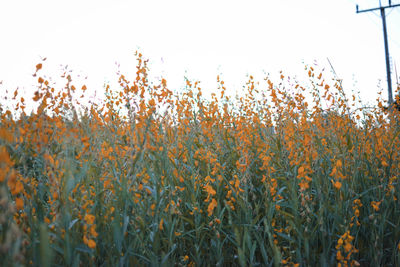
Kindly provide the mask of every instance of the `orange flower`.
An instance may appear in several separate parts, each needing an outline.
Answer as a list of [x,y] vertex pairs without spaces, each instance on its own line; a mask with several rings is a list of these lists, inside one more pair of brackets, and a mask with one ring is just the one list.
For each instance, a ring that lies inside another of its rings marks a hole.
[[17,210],[22,210],[23,208],[24,202],[22,198],[17,198],[15,199],[16,205]]
[[111,183],[111,180],[105,180],[103,186],[106,190],[107,189]]
[[346,242],[345,246],[344,247],[344,248],[347,253],[351,251],[352,247],[353,247],[350,242]]
[[306,169],[302,166],[300,166],[298,170],[298,173],[297,178],[299,178],[299,179],[305,176],[306,175],[305,170]]
[[159,225],[159,229],[161,232],[164,228],[163,227],[163,217],[160,221]]
[[379,211],[380,208],[379,207],[382,201],[376,202],[377,201],[373,201],[372,200],[371,205],[374,209],[375,211]]
[[331,171],[330,176],[335,176],[337,174],[337,170],[335,166],[332,170],[332,173]]
[[97,237],[98,235],[98,234],[95,229],[95,225],[92,225],[89,230],[91,235],[94,237]]
[[336,163],[336,167],[338,168],[342,167],[342,163],[341,160],[337,160]]
[[299,183],[300,191],[303,191],[309,188],[309,183],[307,181],[303,180]]
[[150,107],[151,106],[155,106],[155,104],[156,104],[154,99],[151,99],[149,102]]
[[356,209],[354,213],[356,217],[359,217],[360,213],[359,209]]
[[[2,146],[0,149],[0,162],[4,162],[5,164],[9,166],[13,166],[13,162],[11,160],[7,150],[6,147]],[[8,134],[1,132],[0,134],[2,138]]]
[[5,179],[7,173],[6,169],[0,169],[0,182],[3,182]]
[[95,216],[90,214],[86,214],[84,218],[84,220],[85,220],[87,224],[93,224],[95,219]]
[[335,183],[332,179],[331,181],[334,187],[338,190],[340,190],[340,189],[342,185],[343,184],[339,181],[335,181]]
[[94,249],[96,246],[96,242],[94,240],[90,239],[89,241],[88,239],[88,244],[87,244],[89,248]]
[[9,175],[9,177],[7,183],[8,186],[10,190],[12,195],[14,195],[18,194],[21,190],[20,182],[21,181],[17,180],[17,175],[15,170],[13,169],[12,169]]
[[17,181],[15,185],[15,194],[17,194],[23,191],[24,188],[22,183],[19,181]]
[[216,191],[211,187],[213,186],[211,186],[208,184],[204,186],[205,189],[207,193],[211,195],[215,195],[216,193]]
[[339,250],[338,252],[337,250],[336,258],[338,261],[342,261],[344,258]]
[[209,205],[207,210],[208,212],[208,216],[211,216],[213,214],[213,210],[217,207],[217,201],[214,199],[213,198]]

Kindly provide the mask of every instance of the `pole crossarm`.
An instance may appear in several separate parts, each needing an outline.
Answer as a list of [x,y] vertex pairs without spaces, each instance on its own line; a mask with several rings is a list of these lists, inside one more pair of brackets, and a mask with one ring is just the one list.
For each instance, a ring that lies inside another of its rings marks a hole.
[[392,5],[381,7],[369,9],[361,10],[359,10],[359,6],[357,4],[356,7],[356,13],[360,13],[374,11],[388,8],[392,8],[400,6],[400,4],[395,4],[397,5]]

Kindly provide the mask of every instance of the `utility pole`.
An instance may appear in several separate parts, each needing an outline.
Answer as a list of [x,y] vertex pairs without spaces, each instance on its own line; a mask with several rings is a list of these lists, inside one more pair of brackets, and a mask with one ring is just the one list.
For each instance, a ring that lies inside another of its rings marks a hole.
[[376,8],[361,10],[360,11],[358,5],[356,5],[356,13],[360,13],[373,11],[380,10],[381,15],[382,19],[383,28],[384,40],[385,51],[386,65],[387,78],[388,88],[388,100],[389,106],[391,106],[393,102],[392,89],[391,76],[390,67],[389,50],[387,36],[386,18],[385,11],[386,8],[392,8],[400,6],[400,4],[391,5],[391,0],[389,0],[389,5],[387,6],[382,6],[380,0],[380,7]]

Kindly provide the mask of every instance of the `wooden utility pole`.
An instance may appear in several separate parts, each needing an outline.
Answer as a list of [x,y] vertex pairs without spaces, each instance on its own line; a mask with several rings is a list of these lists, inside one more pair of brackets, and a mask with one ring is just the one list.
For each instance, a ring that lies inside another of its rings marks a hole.
[[392,89],[391,75],[390,68],[389,49],[388,45],[387,34],[386,20],[385,9],[388,8],[392,8],[400,6],[400,4],[391,5],[391,0],[389,0],[389,5],[387,6],[382,6],[380,0],[380,7],[376,8],[361,10],[360,11],[358,5],[356,5],[356,13],[360,13],[373,11],[380,10],[381,15],[382,19],[383,28],[384,40],[385,51],[386,65],[387,78],[388,88],[388,102],[391,106],[393,102]]

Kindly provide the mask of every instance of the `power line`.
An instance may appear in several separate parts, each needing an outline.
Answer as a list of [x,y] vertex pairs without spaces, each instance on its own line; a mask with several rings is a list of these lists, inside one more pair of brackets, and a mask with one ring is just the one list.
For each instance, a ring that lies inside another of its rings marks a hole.
[[[393,44],[397,47],[400,48],[400,42],[395,39],[390,37],[389,35],[388,38],[389,42]],[[368,18],[375,26],[380,27],[380,25],[371,17],[373,16],[367,13],[367,16]],[[400,13],[400,9],[398,10],[394,9],[393,8],[389,14],[386,14],[386,17],[388,17],[393,10],[395,10]],[[372,14],[376,16],[376,17],[380,17],[376,12],[372,12]]]
[[[371,16],[368,12],[367,15],[368,18],[375,26],[380,27],[380,26],[373,17],[380,17],[379,13],[377,12],[371,12],[372,14]],[[397,47],[400,48],[400,41],[399,41],[396,39],[389,36],[388,37],[389,42],[393,44]],[[386,17],[390,17],[388,16],[394,11],[399,14],[400,14],[400,9],[392,9],[387,15],[386,13]],[[349,0],[352,2],[357,5],[356,1],[354,0]],[[397,3],[400,3],[400,1],[396,1]]]
[[357,4],[356,7],[356,13],[371,12],[375,11],[380,10],[382,20],[384,39],[385,50],[386,66],[387,77],[388,89],[388,102],[390,106],[393,103],[392,90],[391,76],[389,51],[388,42],[387,32],[386,21],[385,9],[390,8],[392,8],[400,6],[400,4],[398,4],[392,5],[391,0],[389,0],[389,5],[387,6],[383,6],[381,5],[381,1],[379,1],[380,5],[380,7],[361,10],[359,10],[359,6]]

